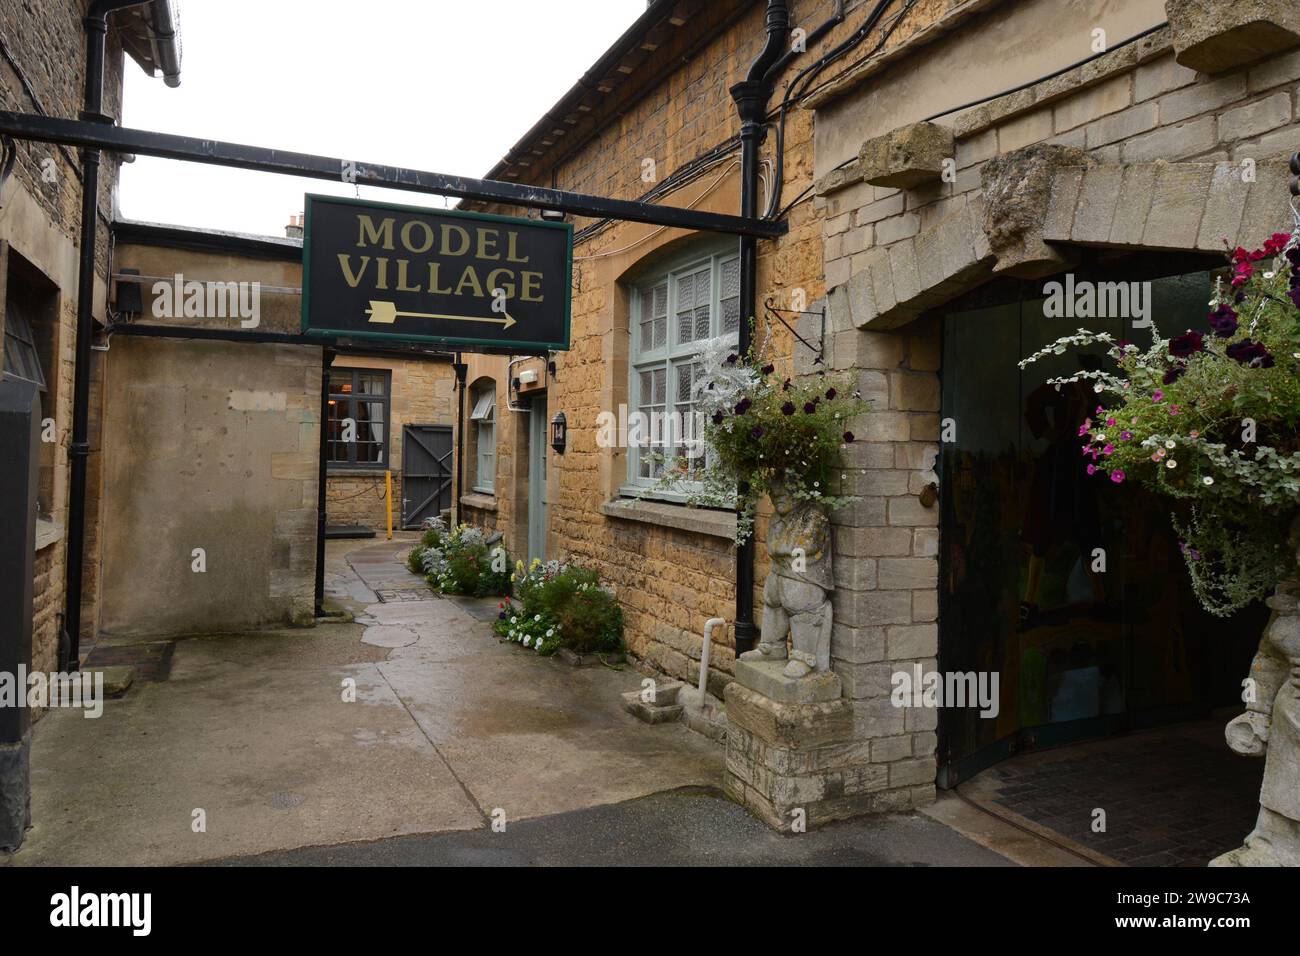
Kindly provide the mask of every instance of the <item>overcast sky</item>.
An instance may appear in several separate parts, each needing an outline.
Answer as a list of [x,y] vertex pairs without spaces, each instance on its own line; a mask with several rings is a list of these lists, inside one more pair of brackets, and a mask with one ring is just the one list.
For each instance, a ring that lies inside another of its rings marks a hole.
[[[123,122],[127,126],[477,177],[485,174],[646,8],[643,0],[179,0],[183,51],[181,87],[173,89],[127,62]],[[301,212],[305,191],[355,196],[355,186],[143,157],[122,169],[120,213],[131,219],[281,236],[290,215]],[[425,205],[442,205],[440,198],[361,186],[362,197]]]

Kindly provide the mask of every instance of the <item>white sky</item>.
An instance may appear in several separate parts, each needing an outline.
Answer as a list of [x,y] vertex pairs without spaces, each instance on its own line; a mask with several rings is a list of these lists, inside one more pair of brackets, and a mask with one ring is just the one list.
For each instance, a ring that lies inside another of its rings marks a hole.
[[[150,78],[127,60],[122,125],[481,178],[643,11],[643,0],[179,0],[183,55],[180,88],[167,88],[161,78]],[[120,214],[131,219],[281,236],[290,216],[302,211],[304,192],[355,196],[356,186],[143,157],[122,168]],[[361,186],[362,197],[419,205],[443,205],[439,197]]]

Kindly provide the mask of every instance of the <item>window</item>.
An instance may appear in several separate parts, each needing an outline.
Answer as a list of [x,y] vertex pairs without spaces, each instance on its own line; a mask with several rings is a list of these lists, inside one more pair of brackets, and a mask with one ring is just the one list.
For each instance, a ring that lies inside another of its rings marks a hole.
[[658,457],[671,458],[685,453],[685,445],[694,437],[693,385],[701,370],[696,358],[702,341],[712,338],[738,335],[741,321],[739,256],[732,249],[709,256],[698,255],[639,284],[634,291],[631,321],[633,359],[628,403],[640,413],[648,427],[659,421],[681,422],[681,429],[653,429],[647,439],[656,443],[629,449],[629,484],[643,487],[653,484],[662,474],[664,466]]
[[23,299],[11,295],[7,298],[4,325],[3,369],[5,374],[24,379],[37,385],[41,392],[46,392],[46,384],[29,310]]
[[389,371],[339,368],[330,370],[327,433],[329,445],[329,462],[332,466],[381,469],[388,466],[388,435],[390,402]]
[[474,404],[470,418],[475,430],[476,456],[476,470],[473,490],[489,494],[494,493],[495,455],[495,407],[496,391],[494,382],[475,389],[472,393]]

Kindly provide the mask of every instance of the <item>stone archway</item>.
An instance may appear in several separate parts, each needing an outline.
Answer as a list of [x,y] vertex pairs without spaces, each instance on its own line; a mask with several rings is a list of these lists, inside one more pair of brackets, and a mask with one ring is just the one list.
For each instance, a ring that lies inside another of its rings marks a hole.
[[1077,257],[1074,247],[1204,252],[1254,243],[1273,232],[1290,229],[1287,203],[1289,173],[1285,162],[1155,163],[1131,164],[1097,163],[1080,149],[1040,144],[994,158],[984,168],[980,192],[962,208],[916,236],[871,250],[859,272],[829,294],[832,314],[844,315],[855,328],[882,331],[904,326],[925,312],[999,275],[1033,278],[1064,271]]

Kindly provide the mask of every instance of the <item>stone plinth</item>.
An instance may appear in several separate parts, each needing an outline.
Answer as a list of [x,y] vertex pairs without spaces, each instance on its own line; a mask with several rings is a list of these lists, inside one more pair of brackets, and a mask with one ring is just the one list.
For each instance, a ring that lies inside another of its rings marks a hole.
[[1186,67],[1209,74],[1215,74],[1256,62],[1274,54],[1300,45],[1300,6],[1292,0],[1167,0],[1166,5],[1177,62]]
[[790,678],[784,675],[785,661],[736,661],[734,674],[736,682],[778,703],[799,704],[834,701],[842,696],[842,687],[839,677],[831,671],[814,673],[798,679]]
[[[844,698],[796,703],[776,701],[737,681],[729,684],[725,692],[728,720],[725,791],[774,828],[789,833],[801,823],[809,827],[863,813],[907,809],[912,805],[909,789],[890,791],[888,764],[870,762],[870,740],[855,738],[852,703]],[[746,672],[747,678],[778,688],[778,693],[801,697],[805,692],[787,688],[758,668],[771,668],[770,663]],[[818,689],[807,694],[827,694],[830,681],[818,682]]]

